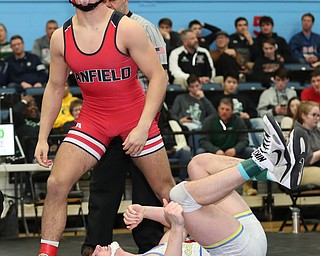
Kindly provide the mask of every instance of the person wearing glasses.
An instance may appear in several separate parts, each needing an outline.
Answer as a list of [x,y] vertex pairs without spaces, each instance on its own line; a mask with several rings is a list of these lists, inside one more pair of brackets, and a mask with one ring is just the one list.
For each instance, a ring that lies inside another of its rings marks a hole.
[[304,171],[302,178],[301,185],[310,184],[320,185],[320,131],[319,125],[320,115],[320,108],[318,103],[311,101],[302,101],[299,106],[294,120],[295,120],[293,129],[300,129],[306,132],[308,136],[307,143],[309,145],[306,160]]

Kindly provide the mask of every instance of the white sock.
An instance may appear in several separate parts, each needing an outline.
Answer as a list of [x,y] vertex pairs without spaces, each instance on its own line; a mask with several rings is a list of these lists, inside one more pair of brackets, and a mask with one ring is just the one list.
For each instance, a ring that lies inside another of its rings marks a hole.
[[55,241],[53,241],[41,239],[41,243],[47,244],[57,247],[59,246],[59,242]]

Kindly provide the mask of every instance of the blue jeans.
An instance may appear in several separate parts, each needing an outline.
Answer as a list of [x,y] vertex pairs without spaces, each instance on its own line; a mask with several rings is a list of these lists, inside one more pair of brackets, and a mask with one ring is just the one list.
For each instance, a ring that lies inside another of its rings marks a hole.
[[171,154],[170,159],[178,159],[179,165],[181,166],[179,172],[179,176],[181,180],[184,180],[188,178],[187,167],[187,166],[190,161],[192,157],[192,155],[191,151],[183,149],[181,149],[177,151],[172,155]]

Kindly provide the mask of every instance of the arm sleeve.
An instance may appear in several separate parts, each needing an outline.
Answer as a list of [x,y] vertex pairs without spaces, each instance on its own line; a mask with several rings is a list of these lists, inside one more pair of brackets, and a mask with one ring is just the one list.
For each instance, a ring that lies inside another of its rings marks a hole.
[[213,61],[211,56],[209,52],[210,51],[205,51],[206,54],[208,59],[209,64],[211,71],[211,75],[209,75],[210,79],[213,79],[216,75],[216,69],[215,69]]
[[179,66],[178,64],[179,54],[182,52],[178,50],[180,48],[176,48],[178,49],[173,50],[170,55],[169,58],[169,69],[173,77],[181,77],[185,79],[187,79],[189,76],[189,74],[183,72]]
[[303,56],[300,45],[299,40],[297,36],[293,36],[290,41],[289,43],[289,47],[290,46],[293,58],[297,60],[304,59]]
[[264,91],[261,95],[259,99],[259,102],[257,107],[258,115],[261,117],[268,113],[272,115],[273,117],[273,110],[274,106],[271,106],[270,103],[270,97],[272,97],[273,96],[269,95],[268,91]]
[[181,97],[177,96],[175,99],[171,108],[171,117],[172,119],[177,121],[178,123],[180,118],[181,117],[179,117],[181,101]]
[[37,40],[35,40],[33,45],[32,52],[32,53],[36,55],[40,58],[41,56],[41,49],[39,44]]
[[150,23],[145,26],[145,29],[148,37],[155,48],[156,52],[161,64],[166,66],[167,65],[167,61],[166,44],[160,32],[154,25]]
[[[242,132],[244,133],[238,133],[237,136],[237,143],[234,147],[237,153],[239,153],[245,149],[248,146],[249,142],[248,137],[248,133],[246,132]],[[247,129],[247,128],[245,124],[244,120],[239,117],[237,121],[238,125],[238,130],[243,130]]]
[[[200,147],[204,149],[207,152],[216,153],[220,148],[212,144],[211,139],[211,134],[209,133],[205,134],[201,134],[201,136],[199,141]],[[202,129],[200,130],[203,131],[208,131],[212,130],[212,125],[214,118],[213,116],[210,116],[204,120]]]
[[204,115],[208,116],[213,115],[217,116],[217,114],[216,110],[210,101],[205,97],[204,96],[201,100],[205,106],[206,114]]
[[212,32],[209,35],[205,36],[204,37],[208,44],[209,45],[211,45],[215,39],[215,35],[218,31],[222,31],[221,30],[220,28],[207,23],[204,23],[204,27],[202,27]]

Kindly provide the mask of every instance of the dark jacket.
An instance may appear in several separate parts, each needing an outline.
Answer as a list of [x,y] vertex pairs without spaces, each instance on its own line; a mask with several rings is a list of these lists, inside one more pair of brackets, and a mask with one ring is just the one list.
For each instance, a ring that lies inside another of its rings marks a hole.
[[12,56],[7,59],[9,66],[9,74],[8,81],[9,83],[13,82],[19,84],[25,81],[31,84],[34,84],[38,82],[43,84],[47,82],[48,78],[47,72],[45,67],[38,56],[34,54],[26,52],[25,58],[20,59],[16,59],[15,56]]
[[[222,132],[223,128],[221,125],[219,116],[212,115],[207,117],[203,123],[202,131],[206,132],[215,131],[222,131],[218,133],[208,133],[201,136],[200,143],[200,147],[205,149],[206,152],[216,153],[220,149],[224,151],[231,148],[235,148],[236,153],[240,153],[247,147],[249,143],[248,138],[248,133],[232,133]],[[237,114],[233,114],[230,120],[226,125],[227,131],[236,130],[243,130],[247,129],[247,128],[243,120]]]
[[[277,49],[276,54],[280,54],[284,59],[285,64],[286,63],[291,63],[295,62],[293,58],[292,59],[291,51],[290,47],[284,38],[277,35],[277,33],[273,33],[272,36],[275,40],[277,44]],[[264,39],[268,38],[267,37],[261,33],[255,38],[254,43],[252,50],[252,56],[254,61],[256,61],[259,57],[263,56],[262,44]]]
[[273,60],[269,59],[264,56],[260,56],[255,62],[252,71],[252,80],[259,82],[261,82],[262,86],[269,88],[271,84],[271,77],[275,76],[274,75],[274,72],[279,68],[284,66],[284,64],[278,60],[277,59]]

